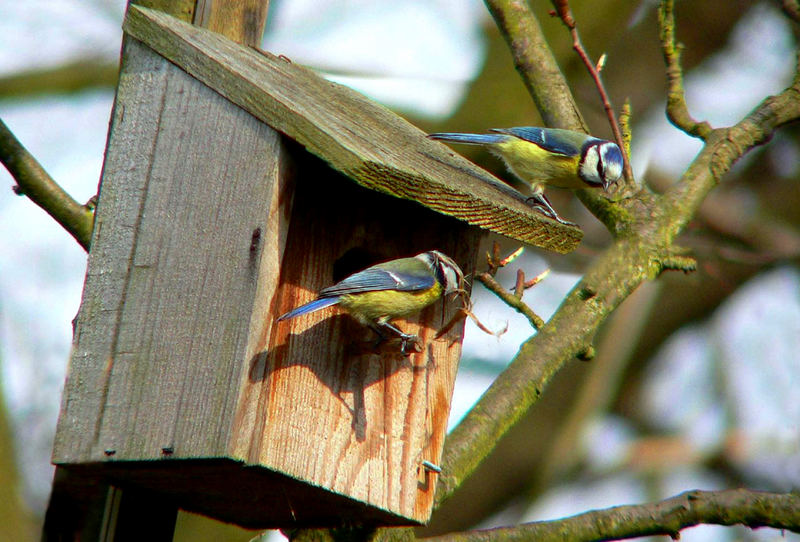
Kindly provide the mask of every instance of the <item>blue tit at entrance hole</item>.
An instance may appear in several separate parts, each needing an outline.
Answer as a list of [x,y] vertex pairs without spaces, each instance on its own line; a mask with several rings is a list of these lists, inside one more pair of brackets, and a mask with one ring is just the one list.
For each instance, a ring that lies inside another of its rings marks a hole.
[[283,314],[276,321],[284,320],[319,310],[337,304],[348,311],[355,319],[373,329],[382,341],[386,336],[385,331],[398,335],[402,342],[402,353],[406,355],[408,345],[417,341],[417,337],[403,332],[392,324],[390,320],[418,312],[444,295],[461,290],[464,279],[462,271],[452,259],[436,250],[422,253],[412,257],[393,260],[375,265],[349,276],[338,283],[320,291],[317,299]]
[[613,142],[600,139],[576,131],[535,127],[516,127],[505,129],[491,129],[489,134],[447,133],[430,133],[429,138],[446,142],[482,145],[503,160],[509,170],[520,179],[530,184],[532,191],[531,201],[545,214],[563,223],[569,223],[560,218],[543,193],[545,185],[574,189],[592,187],[602,187],[606,189],[620,178],[623,170],[623,157],[619,147]]

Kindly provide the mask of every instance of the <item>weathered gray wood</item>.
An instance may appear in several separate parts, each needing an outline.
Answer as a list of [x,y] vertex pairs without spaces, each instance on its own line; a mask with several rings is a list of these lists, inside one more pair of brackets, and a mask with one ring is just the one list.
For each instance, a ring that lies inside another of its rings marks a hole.
[[54,462],[159,458],[182,455],[225,456],[231,428],[226,422],[236,408],[238,383],[246,369],[237,360],[247,359],[252,334],[263,328],[264,312],[253,307],[269,298],[277,285],[277,270],[287,227],[274,227],[286,213],[291,200],[278,197],[287,181],[279,149],[279,137],[274,131],[133,40],[128,40],[110,137],[83,300],[77,323],[73,356],[54,451]]
[[258,118],[297,141],[318,156],[362,185],[397,197],[416,201],[436,211],[524,242],[559,252],[570,252],[579,243],[582,233],[579,229],[550,220],[528,206],[523,197],[492,176],[437,142],[427,140],[421,131],[398,116],[350,89],[322,79],[310,70],[269,54],[240,46],[213,33],[192,26],[159,12],[131,6],[124,25],[126,31]]
[[333,310],[273,326],[274,317],[335,280],[335,271],[356,251],[369,252],[370,261],[352,262],[351,272],[379,261],[439,248],[456,259],[467,274],[473,271],[479,229],[412,203],[362,188],[295,145],[286,153],[274,131],[132,38],[128,38],[110,135],[88,271],[54,449],[54,462],[74,472],[156,492],[190,509],[251,527],[333,525],[347,519],[379,524],[409,524],[429,519],[437,474],[422,469],[422,461],[439,462],[460,349],[463,323],[436,340],[435,333],[455,312],[458,305],[439,303],[397,325],[423,339],[423,351],[407,358],[400,355],[395,341],[376,351],[372,331]]
[[[249,46],[256,46],[260,44],[263,36],[269,4],[269,0],[197,0],[193,24],[221,34],[238,43]],[[166,13],[173,13],[169,10],[159,10]]]

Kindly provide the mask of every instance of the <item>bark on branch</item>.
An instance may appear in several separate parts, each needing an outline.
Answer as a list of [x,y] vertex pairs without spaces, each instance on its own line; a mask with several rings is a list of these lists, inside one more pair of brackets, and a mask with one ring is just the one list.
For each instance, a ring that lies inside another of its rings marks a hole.
[[690,491],[660,502],[650,504],[621,506],[588,512],[560,520],[528,523],[512,527],[462,532],[423,539],[427,542],[446,542],[521,541],[535,540],[540,542],[569,540],[573,542],[631,538],[653,535],[667,535],[677,540],[681,530],[698,524],[735,525],[739,524],[752,528],[768,526],[800,533],[800,494],[780,494],[736,489],[716,492],[708,491]]
[[80,204],[65,192],[47,173],[44,169],[17,139],[4,123],[0,119],[0,159],[17,183],[16,192],[21,195],[26,195],[49,214],[76,239],[85,250],[89,250],[94,220],[91,208]]

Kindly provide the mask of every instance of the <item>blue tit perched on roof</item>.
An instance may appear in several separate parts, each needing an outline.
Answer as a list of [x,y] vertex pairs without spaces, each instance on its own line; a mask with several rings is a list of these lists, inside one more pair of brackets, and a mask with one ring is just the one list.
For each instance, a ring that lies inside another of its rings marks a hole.
[[515,127],[504,129],[492,129],[490,134],[444,133],[429,134],[428,138],[454,143],[483,145],[491,152],[503,160],[510,171],[522,180],[530,184],[533,193],[530,199],[547,215],[563,223],[568,223],[559,217],[543,193],[545,185],[574,189],[590,187],[602,187],[606,189],[620,178],[623,170],[623,157],[619,147],[613,142],[600,139],[576,131],[535,127]]
[[386,337],[385,330],[396,334],[402,339],[402,353],[407,353],[408,343],[416,342],[417,337],[403,332],[390,323],[392,319],[416,313],[434,302],[443,295],[461,290],[464,279],[462,271],[452,259],[437,250],[422,253],[412,257],[393,260],[375,265],[347,277],[338,283],[321,290],[315,300],[292,310],[280,316],[279,321],[310,313],[337,304],[345,309],[361,323],[373,329],[383,341]]

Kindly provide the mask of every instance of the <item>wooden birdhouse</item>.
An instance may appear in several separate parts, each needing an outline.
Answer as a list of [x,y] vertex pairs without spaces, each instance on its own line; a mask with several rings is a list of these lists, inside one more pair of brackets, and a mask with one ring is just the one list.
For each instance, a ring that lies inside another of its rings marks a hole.
[[318,77],[313,71],[155,11],[131,6],[126,19],[122,71],[113,114],[85,286],[52,460],[62,469],[168,499],[177,506],[249,527],[326,526],[349,520],[380,525],[421,524],[429,519],[439,464],[461,344],[463,321],[437,339],[436,332],[454,315],[459,303],[441,301],[397,325],[420,336],[423,347],[408,357],[386,344],[376,349],[370,329],[335,311],[275,324],[276,315],[313,298],[317,290],[373,263],[437,249],[453,257],[468,274],[475,268],[478,240],[485,229],[547,249],[568,252],[580,241],[580,230],[551,221],[530,208],[520,195],[392,113],[351,90]]

